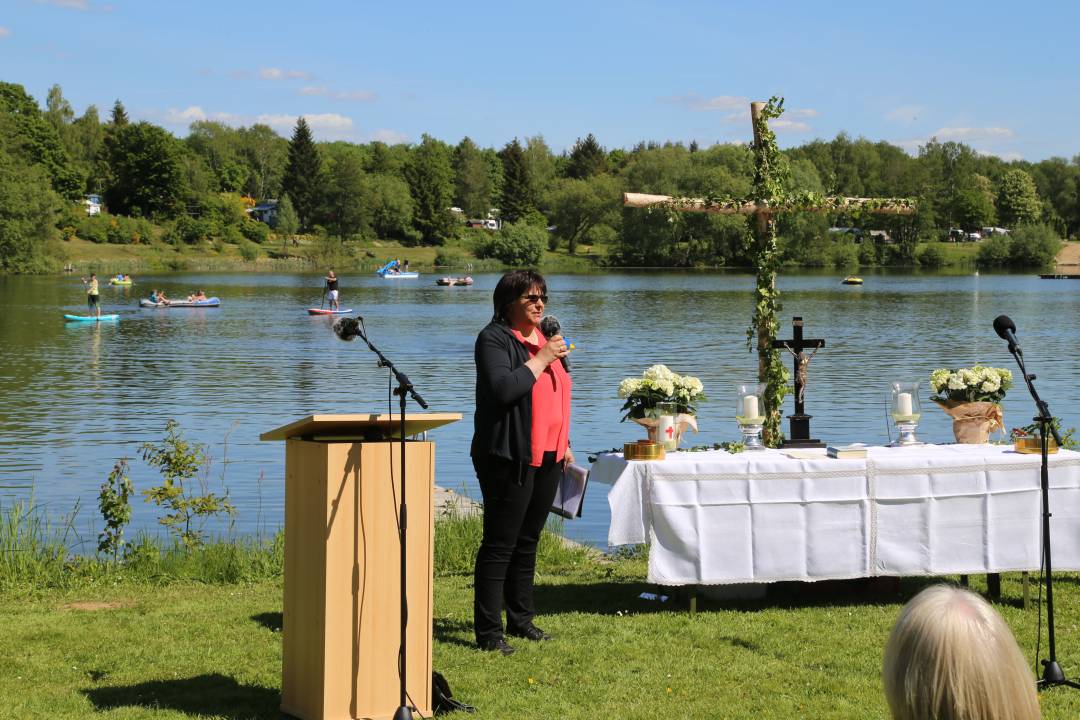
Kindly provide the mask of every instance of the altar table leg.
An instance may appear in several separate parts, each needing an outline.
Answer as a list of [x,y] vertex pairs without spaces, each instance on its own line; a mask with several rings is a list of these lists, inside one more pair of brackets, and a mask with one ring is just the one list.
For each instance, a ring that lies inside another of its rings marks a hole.
[[987,583],[987,594],[989,599],[996,601],[1001,599],[1001,575],[998,573],[991,573],[986,575]]
[[963,573],[960,577],[960,585],[966,588],[969,584],[969,576]]
[[1025,570],[1022,574],[1022,585],[1023,607],[1026,611],[1029,606],[1029,573]]
[[689,587],[689,612],[691,615],[695,615],[697,611],[697,586],[695,585]]

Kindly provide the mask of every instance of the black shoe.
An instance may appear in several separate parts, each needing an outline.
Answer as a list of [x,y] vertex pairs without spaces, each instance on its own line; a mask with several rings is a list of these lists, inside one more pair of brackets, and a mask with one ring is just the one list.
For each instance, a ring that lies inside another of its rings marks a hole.
[[524,638],[531,641],[537,642],[541,641],[552,640],[553,636],[545,632],[534,625],[531,624],[525,628],[518,630],[508,630],[508,634],[518,637]]
[[510,656],[516,651],[502,636],[495,639],[487,641],[479,645],[480,649],[484,651],[491,652],[497,651],[504,656]]

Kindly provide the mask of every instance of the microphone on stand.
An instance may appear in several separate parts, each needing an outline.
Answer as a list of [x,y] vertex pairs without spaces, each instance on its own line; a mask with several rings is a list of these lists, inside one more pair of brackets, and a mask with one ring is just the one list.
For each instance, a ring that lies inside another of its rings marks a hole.
[[[547,338],[562,334],[561,324],[557,317],[550,315],[543,317],[539,325],[540,332]],[[570,363],[567,357],[563,356],[561,359],[564,369],[568,372],[570,371]],[[563,337],[569,351],[574,349],[575,345],[571,339]]]
[[993,326],[999,337],[1008,341],[1010,346],[1010,350],[1014,349],[1022,355],[1022,351],[1020,349],[1020,345],[1015,335],[1016,327],[1015,323],[1006,315],[1000,315],[993,320]]
[[352,341],[357,337],[362,335],[361,324],[363,320],[362,315],[355,318],[343,317],[337,320],[333,326],[333,330],[340,339],[346,341]]

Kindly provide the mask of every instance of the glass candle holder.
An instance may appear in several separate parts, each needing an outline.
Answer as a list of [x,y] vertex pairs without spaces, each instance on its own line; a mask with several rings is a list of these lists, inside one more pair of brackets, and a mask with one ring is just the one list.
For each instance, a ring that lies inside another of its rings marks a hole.
[[763,397],[766,386],[762,383],[745,383],[737,385],[736,419],[742,435],[742,441],[746,451],[765,450],[761,438],[762,431],[765,420]]
[[921,416],[921,405],[919,393],[920,382],[895,382],[890,384],[890,415],[898,430],[899,436],[893,446],[904,446],[921,444],[914,435]]
[[678,430],[675,424],[677,412],[677,404],[673,402],[658,402],[656,406],[657,434],[658,440],[663,446],[666,451],[676,451],[678,446]]

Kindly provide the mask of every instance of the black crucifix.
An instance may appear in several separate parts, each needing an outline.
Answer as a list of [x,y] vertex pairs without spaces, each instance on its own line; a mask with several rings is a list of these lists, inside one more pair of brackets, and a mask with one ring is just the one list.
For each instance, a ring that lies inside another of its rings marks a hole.
[[[803,339],[803,318],[796,316],[793,320],[793,340],[773,340],[772,347],[776,349],[786,349],[794,358],[793,365],[795,412],[788,416],[790,425],[790,435],[781,446],[802,448],[825,447],[825,443],[810,437],[810,416],[805,413],[804,403],[808,364],[820,348],[824,347],[825,343],[824,339]],[[805,354],[808,349],[814,350],[810,355]]]

